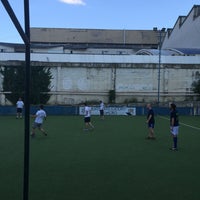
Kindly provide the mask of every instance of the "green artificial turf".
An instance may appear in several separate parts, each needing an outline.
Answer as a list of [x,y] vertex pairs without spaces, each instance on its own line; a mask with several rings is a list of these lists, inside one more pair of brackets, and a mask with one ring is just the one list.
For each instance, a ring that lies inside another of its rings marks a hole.
[[[83,131],[83,118],[78,116],[49,116],[45,122],[44,127],[48,133],[47,137],[43,135],[37,130],[35,138],[30,138],[30,176],[29,199],[34,200],[140,200],[200,200],[199,188],[200,170],[200,160],[199,156],[200,148],[200,129],[194,129],[199,126],[199,117],[181,117],[180,119],[183,124],[180,127],[180,131],[178,143],[179,147],[179,151],[173,152],[168,149],[172,146],[172,139],[169,133],[169,122],[167,118],[156,117],[155,133],[157,138],[155,141],[145,139],[147,132],[146,122],[145,116],[133,117],[135,116],[106,116],[104,121],[97,116],[91,118],[95,128],[93,131]],[[24,121],[13,117],[8,117],[2,116],[0,119],[1,123],[0,144],[0,156],[1,160],[0,169],[0,199],[5,200],[21,200],[23,195],[23,168],[24,134]],[[195,126],[193,128],[186,125]]]

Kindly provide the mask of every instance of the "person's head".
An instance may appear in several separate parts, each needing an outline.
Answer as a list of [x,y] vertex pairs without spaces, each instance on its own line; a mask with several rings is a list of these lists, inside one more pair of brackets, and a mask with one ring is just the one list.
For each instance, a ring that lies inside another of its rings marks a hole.
[[43,109],[45,107],[42,105],[40,105],[40,109]]
[[85,101],[84,106],[87,106],[87,102],[86,103]]
[[151,109],[151,104],[149,103],[146,105],[147,109]]
[[170,109],[173,110],[177,109],[176,108],[176,105],[173,103],[170,104]]

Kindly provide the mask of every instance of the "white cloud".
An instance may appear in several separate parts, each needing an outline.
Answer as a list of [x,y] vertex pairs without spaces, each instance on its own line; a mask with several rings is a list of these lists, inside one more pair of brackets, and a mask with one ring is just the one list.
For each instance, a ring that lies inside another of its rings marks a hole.
[[83,1],[85,0],[59,0],[62,2],[67,4],[80,5],[84,5],[87,4]]

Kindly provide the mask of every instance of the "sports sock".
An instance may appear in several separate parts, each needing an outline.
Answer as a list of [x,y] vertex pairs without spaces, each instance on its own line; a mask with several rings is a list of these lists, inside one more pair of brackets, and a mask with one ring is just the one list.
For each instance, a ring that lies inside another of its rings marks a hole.
[[177,148],[177,137],[174,137],[173,140],[174,144],[174,148]]

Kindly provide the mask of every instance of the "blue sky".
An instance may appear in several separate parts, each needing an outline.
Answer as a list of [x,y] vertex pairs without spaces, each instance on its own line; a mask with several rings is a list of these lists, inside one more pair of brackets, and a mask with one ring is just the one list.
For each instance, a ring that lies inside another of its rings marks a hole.
[[[173,28],[178,16],[182,16],[187,15],[194,5],[200,5],[200,0],[141,0],[66,0],[29,0],[30,8],[30,26],[33,27],[66,28],[81,28],[104,29],[115,29],[138,30],[151,30],[155,27],[162,28]],[[0,0],[0,42],[7,42],[22,43],[21,39],[2,4]],[[24,27],[24,8],[23,6],[24,0],[8,0],[14,11],[23,29]]]

